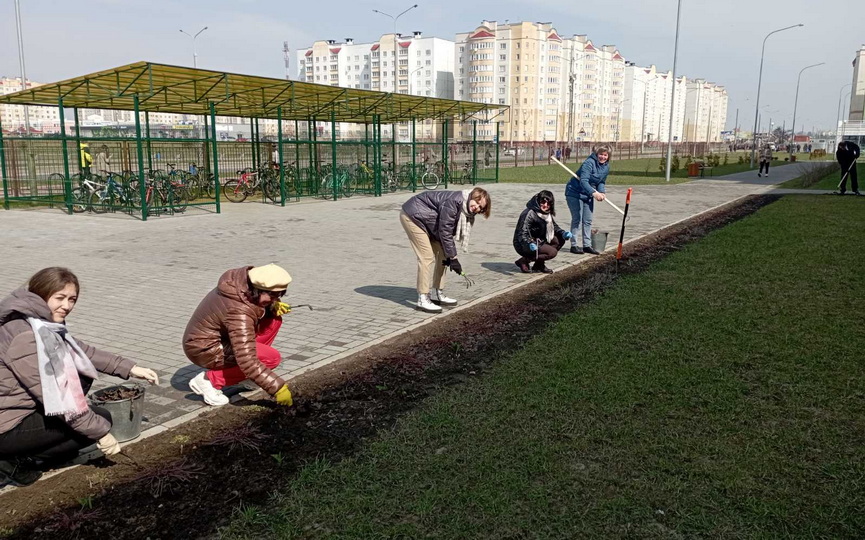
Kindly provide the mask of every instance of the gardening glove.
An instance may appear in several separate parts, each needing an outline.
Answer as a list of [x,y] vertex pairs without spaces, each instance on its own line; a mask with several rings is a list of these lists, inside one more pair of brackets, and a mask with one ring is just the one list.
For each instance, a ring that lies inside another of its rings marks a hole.
[[97,448],[104,453],[103,454],[107,456],[119,453],[121,449],[119,444],[113,435],[109,433],[100,439],[97,443]]
[[538,251],[538,245],[535,243],[533,242],[529,244],[529,247],[530,251],[534,252]]
[[272,312],[275,317],[280,317],[285,314],[291,311],[290,305],[286,303],[280,301],[276,301],[271,304],[271,308]]
[[130,376],[136,378],[143,379],[147,381],[153,385],[158,385],[159,381],[156,372],[150,369],[142,367],[135,365],[130,371]]
[[573,236],[573,234],[569,231],[564,231],[562,234],[562,236],[564,240],[568,240],[572,238]]
[[285,406],[292,406],[293,402],[291,393],[287,385],[283,385],[277,392],[274,397],[275,397],[277,404]]
[[460,263],[457,258],[450,258],[443,262],[444,266],[449,266],[451,270],[459,275],[462,275],[463,271]]

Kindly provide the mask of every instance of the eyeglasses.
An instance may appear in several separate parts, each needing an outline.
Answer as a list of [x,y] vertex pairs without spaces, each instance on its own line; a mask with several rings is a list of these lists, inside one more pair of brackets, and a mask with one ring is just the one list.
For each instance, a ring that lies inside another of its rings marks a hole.
[[271,298],[279,298],[283,297],[286,293],[286,290],[276,291],[259,290],[259,293],[264,293],[268,294]]

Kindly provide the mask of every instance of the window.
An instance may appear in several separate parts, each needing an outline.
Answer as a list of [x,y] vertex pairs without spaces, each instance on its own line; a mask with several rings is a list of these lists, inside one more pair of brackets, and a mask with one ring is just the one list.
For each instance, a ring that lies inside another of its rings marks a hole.
[[499,82],[501,83],[505,83],[506,81],[506,77],[499,77]]
[[506,60],[506,55],[504,54],[500,54],[499,56],[499,60],[503,60],[502,61]]
[[431,70],[427,70],[426,69],[425,74],[427,77],[431,76]]
[[429,56],[431,56],[431,52],[433,52],[429,49],[426,50],[426,55]]
[[506,71],[506,66],[502,65],[503,66],[499,66],[499,72],[501,73],[505,73]]
[[431,60],[426,60],[426,61],[425,65],[430,66],[431,64]]
[[505,50],[507,47],[506,43],[500,43],[500,49]]

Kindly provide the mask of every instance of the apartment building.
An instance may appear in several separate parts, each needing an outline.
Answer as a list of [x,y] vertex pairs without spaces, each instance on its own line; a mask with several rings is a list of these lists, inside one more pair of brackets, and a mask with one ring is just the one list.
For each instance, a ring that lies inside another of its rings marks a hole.
[[[640,67],[630,63],[625,69],[624,91],[625,95],[620,122],[619,140],[626,141],[650,143],[659,141],[667,143],[670,132],[670,104],[673,86],[671,72],[658,72],[656,66]],[[683,141],[687,79],[680,76],[676,81],[676,102],[674,107],[672,137],[674,142]]]
[[[434,37],[424,37],[421,32],[414,32],[412,36],[385,34],[378,41],[369,43],[356,43],[350,37],[339,43],[334,40],[317,41],[310,47],[296,51],[297,67],[295,77],[298,81],[335,86],[449,99],[454,99],[454,42]],[[417,124],[417,138],[436,137],[436,131],[432,121]],[[363,127],[341,124],[339,128],[341,137],[354,137],[363,135]],[[401,124],[398,128],[398,140],[410,139],[409,124]],[[325,133],[329,133],[330,127],[324,126]]]
[[[478,130],[479,139],[494,138],[494,121],[500,121],[501,140],[512,142],[542,142],[567,141],[571,135],[576,140],[612,140],[623,94],[624,60],[615,47],[610,45],[597,47],[583,34],[564,39],[550,23],[521,22],[500,24],[495,21],[484,21],[471,32],[457,33],[455,56],[456,99],[511,106],[509,114],[500,118],[482,121]],[[464,136],[468,135],[469,123],[461,126]]]
[[[58,107],[27,106],[27,111],[31,128],[40,131],[52,131],[54,127],[59,125],[59,111]],[[23,129],[25,124],[24,106],[16,105],[0,105],[0,123],[4,130],[11,131]],[[0,77],[0,94],[9,94],[23,89],[21,78]],[[27,79],[27,88],[37,87],[43,84]]]
[[720,134],[726,123],[728,101],[726,89],[704,79],[695,79],[687,83],[686,90],[683,137],[683,142],[721,142]]
[[853,61],[853,75],[849,106],[848,110],[849,112],[846,121],[861,122],[865,119],[865,64],[865,44],[858,50]]

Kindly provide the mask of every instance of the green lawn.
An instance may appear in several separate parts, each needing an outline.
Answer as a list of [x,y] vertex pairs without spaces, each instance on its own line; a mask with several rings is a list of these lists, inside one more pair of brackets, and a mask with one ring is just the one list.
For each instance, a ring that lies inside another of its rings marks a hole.
[[223,533],[225,538],[691,538],[864,537],[865,531],[865,343],[860,312],[865,290],[865,245],[851,232],[865,230],[861,200],[792,195],[667,257],[642,274],[624,277],[593,302],[567,316],[508,357],[500,359],[486,375],[436,395],[352,458],[336,463],[321,460],[304,468],[298,476],[282,476],[274,469],[272,487],[279,491],[264,508],[246,507]]
[[[837,190],[841,177],[840,167],[836,166],[835,170],[815,184],[807,186],[803,186],[800,178],[798,178],[783,183],[778,187],[795,189],[800,188],[820,190]],[[857,163],[857,173],[860,184],[860,192],[865,188],[862,184],[865,179],[865,164]],[[852,186],[848,175],[847,188],[848,193],[852,191]]]
[[[635,185],[658,184],[666,183],[665,172],[659,169],[660,158],[640,158],[628,160],[613,160],[611,164],[611,171],[607,181],[610,185]],[[501,168],[499,175],[500,182],[515,183],[567,183],[569,176],[560,166],[554,164],[512,168]],[[729,153],[729,164],[715,167],[710,175],[719,176],[741,172],[749,170],[749,153]],[[684,165],[680,165],[680,169],[671,175],[671,183],[682,183],[690,180]],[[576,171],[580,164],[576,163],[568,163],[570,169]],[[743,165],[737,162],[740,154],[746,161]],[[786,163],[782,159],[775,162],[776,166]],[[808,154],[803,154],[797,159],[807,159]],[[683,157],[679,163],[684,164]]]

